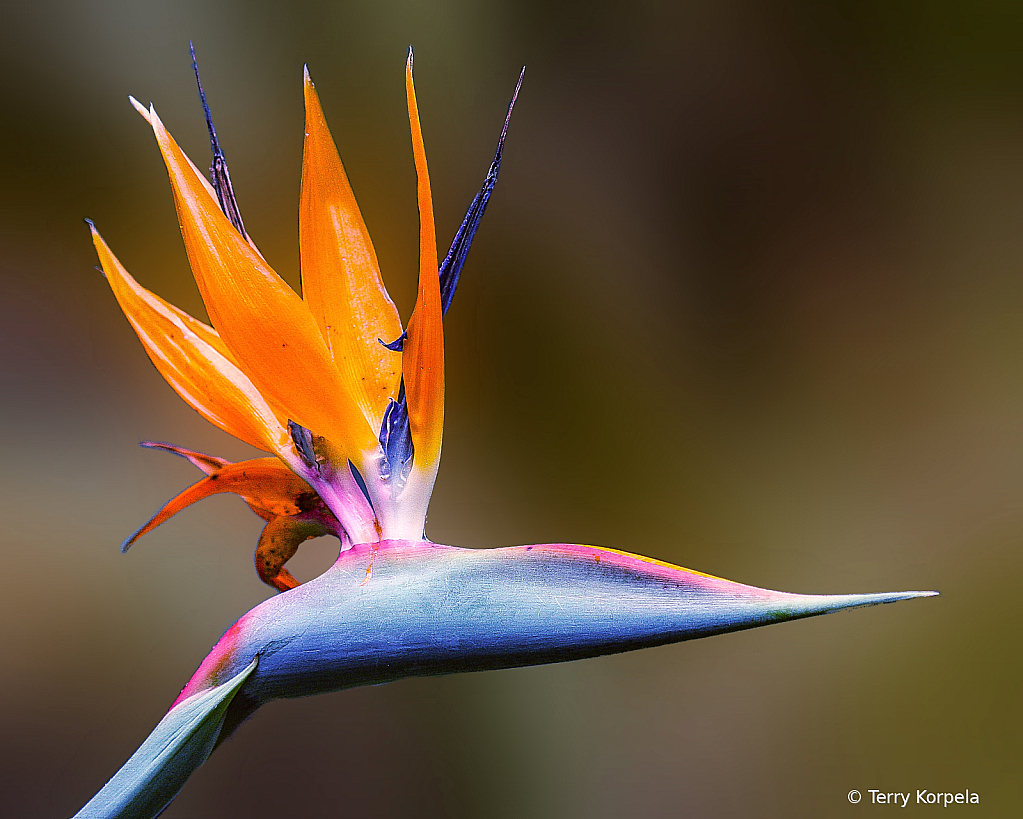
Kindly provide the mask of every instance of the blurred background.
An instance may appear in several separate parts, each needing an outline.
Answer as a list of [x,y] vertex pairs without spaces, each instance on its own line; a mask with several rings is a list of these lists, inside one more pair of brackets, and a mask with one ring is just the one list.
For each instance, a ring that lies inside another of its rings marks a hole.
[[[199,473],[183,461],[136,446],[154,438],[240,460],[254,453],[201,420],[161,381],[99,275],[83,217],[90,217],[140,282],[193,314],[205,316],[183,252],[165,174],[151,133],[126,98],[150,101],[200,168],[210,157],[187,49],[192,39],[248,229],[278,272],[298,286],[297,216],[302,132],[301,66],[308,63],[395,299],[406,320],[414,300],[418,220],[402,80],[406,46],[415,44],[417,84],[443,248],[485,174],[520,65],[528,66],[499,181],[446,325],[449,389],[444,460],[426,531],[433,541],[480,547],[563,540],[632,550],[746,583],[804,593],[939,589],[943,596],[585,662],[397,683],[267,706],[199,770],[164,816],[172,819],[292,817],[515,817],[840,816],[872,809],[846,802],[850,788],[979,792],[972,816],[1004,816],[1018,809],[1021,723],[1019,595],[1023,522],[1023,6],[1010,3],[619,3],[495,2],[66,2],[39,0],[4,9],[1,374],[4,655],[0,667],[0,791],[12,817],[71,816],[139,745],[221,633],[269,592],[251,566],[261,522],[231,495],[194,506],[121,556],[117,545]],[[332,563],[336,541],[308,542],[293,565],[307,579]]]

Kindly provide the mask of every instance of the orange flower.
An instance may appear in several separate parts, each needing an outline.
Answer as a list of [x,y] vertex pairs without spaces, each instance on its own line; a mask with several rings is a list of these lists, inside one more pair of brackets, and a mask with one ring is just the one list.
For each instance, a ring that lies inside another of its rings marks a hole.
[[[130,100],[152,128],[167,168],[187,254],[213,327],[203,324],[141,286],[122,266],[90,222],[101,265],[114,294],[158,370],[186,402],[217,427],[272,455],[323,501],[326,522],[347,548],[356,543],[421,538],[441,451],[444,407],[444,364],[441,291],[430,185],[413,81],[411,50],[406,67],[406,92],[418,186],[420,221],[419,295],[406,332],[382,282],[376,255],[307,69],[304,80],[306,120],[299,222],[302,290],[301,297],[272,270],[244,230],[207,106],[206,110],[215,157],[212,186],[177,145],[154,110]],[[503,133],[494,167],[466,220],[447,261],[447,302],[499,167]],[[211,490],[212,483],[200,482],[159,512],[135,538]],[[248,498],[265,490],[267,478],[236,477],[229,490]],[[234,472],[224,462],[207,480]],[[209,464],[215,459],[166,447]]]

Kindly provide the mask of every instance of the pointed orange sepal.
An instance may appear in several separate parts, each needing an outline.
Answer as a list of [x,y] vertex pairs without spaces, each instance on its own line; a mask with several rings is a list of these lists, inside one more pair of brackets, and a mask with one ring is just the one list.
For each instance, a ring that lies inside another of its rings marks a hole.
[[108,282],[120,306],[159,372],[183,399],[206,419],[226,432],[264,451],[279,451],[290,445],[285,420],[276,415],[249,380],[240,370],[228,350],[214,330],[140,286],[119,262],[94,227],[90,223],[95,247]]
[[[122,551],[126,551],[136,541],[188,506],[213,495],[228,492],[241,496],[254,512],[268,522],[280,516],[293,516],[309,510],[318,503],[318,497],[308,484],[275,458],[259,458],[226,465],[212,471],[204,478],[191,486],[170,501],[122,545]],[[177,448],[167,447],[171,451],[177,452]]]
[[221,210],[210,188],[164,127],[155,111],[150,107],[149,118],[167,167],[186,249],[193,272],[214,327],[239,366],[262,395],[294,421],[327,438],[357,464],[363,463],[363,453],[376,447],[376,435],[349,394],[307,306],[238,233]]
[[[184,160],[193,173],[208,193],[210,197],[216,200],[218,196],[212,185],[205,175],[199,172],[198,170],[188,157],[182,153]],[[129,95],[129,100],[131,104],[135,109],[146,121],[151,126],[153,126],[155,112],[152,112],[131,95]],[[245,239],[254,252],[262,258],[262,255],[250,237],[246,236]],[[161,122],[160,127],[163,127]]]
[[444,410],[444,348],[437,252],[431,190],[412,74],[412,53],[410,49],[406,70],[406,92],[417,178],[417,186],[420,220],[420,254],[419,291],[404,347],[402,362],[411,432],[415,450],[413,470],[425,474],[425,482],[432,486],[441,450]]
[[372,429],[378,428],[388,401],[397,393],[401,367],[399,355],[385,348],[378,340],[392,341],[402,333],[397,310],[383,286],[375,251],[328,127],[314,86],[306,69],[304,79],[306,117],[299,224],[303,298],[315,318],[348,391],[361,408]]
[[209,476],[232,463],[226,459],[162,442],[147,441],[140,443],[140,446],[165,451],[186,459],[205,474]]

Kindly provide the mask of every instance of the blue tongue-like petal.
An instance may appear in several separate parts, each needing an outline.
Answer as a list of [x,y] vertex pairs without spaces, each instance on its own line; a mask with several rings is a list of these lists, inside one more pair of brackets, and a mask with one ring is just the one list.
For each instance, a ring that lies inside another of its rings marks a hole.
[[390,400],[384,414],[379,439],[384,454],[385,464],[380,476],[391,482],[392,489],[399,491],[404,485],[410,472],[414,453],[406,401],[404,379],[400,384],[397,401]]
[[210,177],[221,208],[230,221],[244,238],[249,238],[244,226],[231,181],[225,156],[220,146],[204,90],[201,83],[194,47],[191,40],[189,44],[193,68],[209,134],[213,158],[210,168]]
[[468,252],[497,180],[501,165],[504,145],[511,117],[524,76],[525,66],[521,71],[511,99],[500,135],[495,154],[482,187],[473,200],[440,267],[440,278],[442,309],[445,314],[449,308]]

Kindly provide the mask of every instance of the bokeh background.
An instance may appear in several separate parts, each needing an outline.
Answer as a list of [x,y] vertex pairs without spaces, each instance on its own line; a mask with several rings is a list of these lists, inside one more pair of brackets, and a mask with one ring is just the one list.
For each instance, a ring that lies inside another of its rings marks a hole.
[[[187,463],[136,445],[155,438],[238,459],[252,453],[200,419],[161,382],[97,271],[83,217],[90,216],[137,279],[185,309],[204,315],[180,242],[168,187],[152,136],[125,97],[150,101],[201,167],[209,152],[187,53],[192,38],[248,228],[272,264],[297,287],[297,207],[302,135],[301,71],[308,62],[399,308],[407,319],[414,297],[418,224],[402,82],[405,47],[416,45],[417,80],[443,247],[484,175],[520,64],[529,66],[499,182],[447,324],[449,394],[444,459],[427,529],[434,541],[481,547],[566,540],[636,551],[751,584],[811,593],[939,588],[943,596],[568,665],[402,682],[266,707],[191,778],[167,818],[846,816],[880,809],[846,802],[849,789],[976,791],[982,799],[970,816],[1006,816],[1018,810],[1021,730],[1019,597],[1023,502],[1023,5],[997,2],[849,3],[507,2],[64,2],[5,3],[2,153],[2,532],[0,786],[7,816],[60,817],[77,811],[148,734],[213,643],[238,616],[268,595],[250,565],[260,523],[235,497],[217,497],[192,508],[121,556],[117,544],[197,474]],[[328,539],[305,545],[295,572],[308,579],[334,559]]]

